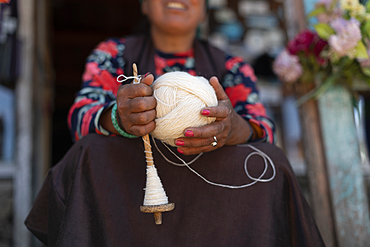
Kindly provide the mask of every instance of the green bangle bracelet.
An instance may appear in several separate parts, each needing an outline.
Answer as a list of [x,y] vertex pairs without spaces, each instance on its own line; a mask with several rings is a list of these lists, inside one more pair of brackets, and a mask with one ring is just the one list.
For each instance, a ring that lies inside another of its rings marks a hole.
[[126,132],[122,129],[120,127],[118,124],[116,116],[117,108],[117,104],[115,103],[112,109],[111,116],[111,120],[114,127],[119,133],[121,135],[128,138],[137,138],[138,136],[133,135]]

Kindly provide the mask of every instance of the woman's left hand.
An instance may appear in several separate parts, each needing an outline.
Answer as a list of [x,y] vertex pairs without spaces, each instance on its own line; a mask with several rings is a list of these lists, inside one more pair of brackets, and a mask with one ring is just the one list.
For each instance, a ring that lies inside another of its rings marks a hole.
[[201,110],[201,114],[208,117],[216,117],[216,121],[210,124],[200,127],[190,127],[184,130],[184,134],[186,137],[176,139],[175,142],[178,148],[178,152],[187,155],[197,154],[203,152],[207,152],[212,151],[225,145],[233,145],[245,143],[250,133],[250,128],[248,122],[235,112],[229,99],[218,80],[217,77],[212,77],[209,82],[215,90],[218,101],[218,106],[214,107],[207,107]]

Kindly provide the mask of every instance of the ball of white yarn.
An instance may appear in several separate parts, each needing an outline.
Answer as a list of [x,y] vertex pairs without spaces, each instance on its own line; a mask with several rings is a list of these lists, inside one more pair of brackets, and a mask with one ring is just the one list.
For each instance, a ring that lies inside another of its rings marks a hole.
[[200,110],[205,107],[217,106],[218,103],[215,91],[208,81],[205,77],[193,76],[185,72],[169,72],[156,79],[152,85],[153,89],[153,94],[157,101],[156,112],[157,115],[155,120],[156,124],[155,130],[151,132],[152,136],[170,145],[175,146],[174,142],[175,138],[184,137],[183,131],[189,127],[200,127],[211,123],[217,119],[201,115]]

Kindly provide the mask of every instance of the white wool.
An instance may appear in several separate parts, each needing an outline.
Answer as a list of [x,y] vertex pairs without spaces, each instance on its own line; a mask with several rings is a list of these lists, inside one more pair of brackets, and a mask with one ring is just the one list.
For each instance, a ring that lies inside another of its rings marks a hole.
[[143,205],[147,206],[150,205],[159,205],[166,204],[168,203],[168,199],[165,192],[157,172],[157,170],[154,165],[150,165],[152,166],[147,166],[147,176],[146,189]]
[[170,72],[161,76],[155,80],[152,86],[154,91],[153,95],[157,100],[156,113],[157,115],[155,120],[156,124],[156,128],[151,134],[152,136],[165,142],[170,145],[175,146],[174,142],[175,138],[184,137],[184,130],[189,127],[200,127],[211,123],[217,119],[201,115],[201,109],[205,107],[217,106],[218,103],[215,91],[208,81],[205,77],[193,76],[185,72]]

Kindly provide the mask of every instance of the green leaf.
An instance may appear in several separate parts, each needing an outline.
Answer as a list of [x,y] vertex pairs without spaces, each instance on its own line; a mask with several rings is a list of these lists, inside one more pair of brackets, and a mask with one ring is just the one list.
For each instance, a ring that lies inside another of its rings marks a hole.
[[368,1],[366,5],[367,11],[370,11],[370,1]]
[[314,98],[313,95],[315,93],[316,89],[314,89],[312,90],[301,97],[296,101],[296,105],[299,106],[300,106],[309,100]]
[[367,51],[367,49],[364,43],[360,40],[358,43],[357,47],[356,48],[356,58],[367,59],[369,58]]
[[312,90],[297,100],[296,104],[299,106],[301,105],[310,99],[316,99],[322,95],[325,92],[333,85],[337,82],[339,75],[332,75],[326,80],[316,88]]
[[332,75],[320,85],[319,86],[316,91],[313,95],[314,98],[318,98],[319,97],[329,89],[330,87],[336,83],[338,79],[336,75]]
[[370,68],[367,68],[361,67],[362,72],[367,76],[370,77]]
[[[370,38],[370,20],[367,21],[363,24],[361,30],[362,28],[362,34],[368,36],[366,37]],[[369,2],[370,4],[370,1]]]
[[321,5],[321,6],[315,9],[311,12],[309,13],[308,18],[311,18],[318,15],[319,14],[326,12],[326,7],[323,5]]
[[327,40],[331,35],[335,34],[335,31],[327,24],[323,23],[319,23],[314,25],[314,28],[318,34],[322,39]]

